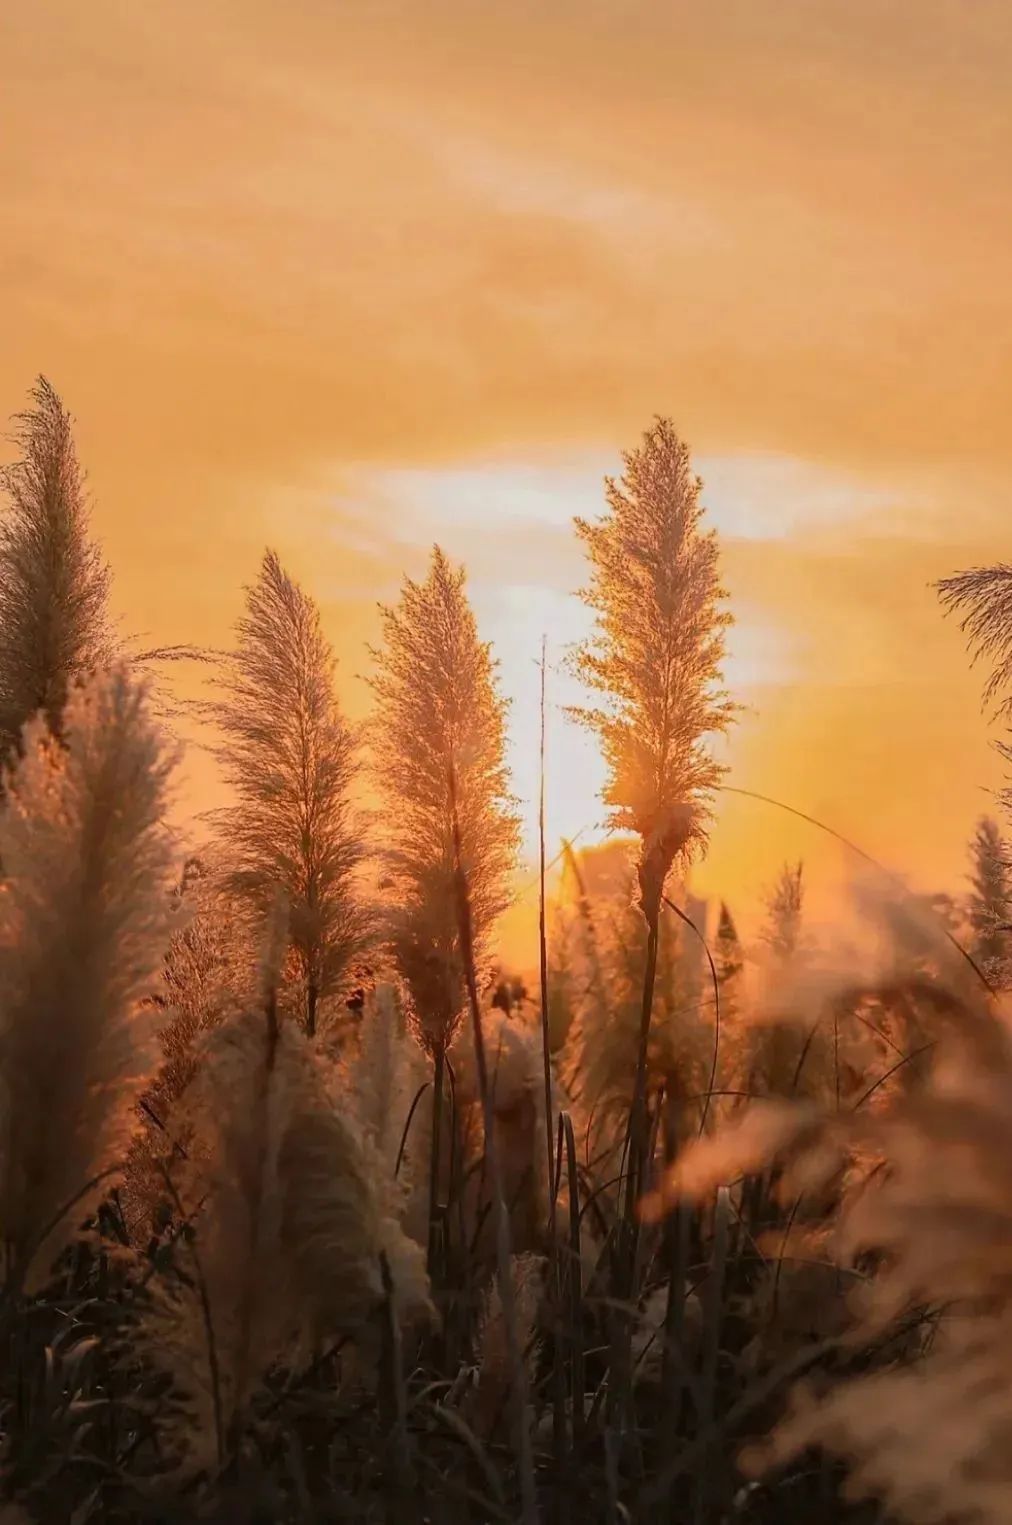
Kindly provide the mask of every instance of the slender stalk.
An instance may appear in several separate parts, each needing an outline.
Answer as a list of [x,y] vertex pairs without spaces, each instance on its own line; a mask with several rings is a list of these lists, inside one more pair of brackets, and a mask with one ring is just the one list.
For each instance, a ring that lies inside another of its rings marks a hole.
[[549,1278],[553,1331],[552,1391],[553,1395],[553,1441],[556,1481],[556,1516],[560,1523],[567,1518],[567,1502],[563,1490],[567,1461],[566,1384],[562,1343],[562,1284],[556,1228],[558,1188],[558,1174],[555,1168],[555,1139],[551,1056],[546,911],[546,670],[547,637],[542,635],[540,668],[539,807],[539,949],[540,999],[543,1057],[547,1181],[549,1212]]
[[[669,1278],[665,1323],[662,1374],[663,1399],[661,1441],[665,1455],[676,1444],[681,1413],[684,1369],[685,1298],[689,1258],[690,1206],[680,1199],[675,1204],[665,1224],[664,1246]],[[667,1165],[673,1163],[678,1147],[677,1113],[675,1100],[668,1096],[666,1103],[665,1154]]]
[[543,635],[540,668],[540,769],[539,794],[539,938],[541,1015],[544,1074],[546,1140],[549,1204],[549,1231],[554,1245],[557,1190],[553,1166],[555,1133],[553,1122],[546,918],[546,835],[545,831],[546,765],[546,637]]
[[[704,1436],[713,1435],[716,1416],[716,1392],[729,1232],[729,1194],[726,1187],[718,1187],[715,1209],[713,1245],[710,1270],[704,1301],[705,1305],[701,1381],[701,1404],[699,1416],[699,1431]],[[709,1468],[705,1454],[696,1472],[693,1514],[694,1525],[703,1525],[709,1508]]]
[[443,1219],[439,1198],[443,1108],[446,1058],[444,1044],[439,1044],[435,1051],[434,1066],[430,1163],[427,1268],[430,1280],[437,1281],[442,1260]]
[[496,1224],[497,1275],[511,1368],[515,1448],[519,1468],[523,1525],[536,1525],[539,1519],[534,1472],[533,1451],[527,1421],[527,1388],[524,1353],[518,1336],[511,1261],[509,1220],[502,1189],[502,1180],[497,1148],[494,1112],[477,986],[469,892],[463,860],[455,771],[451,760],[449,778],[459,933],[471,1021],[478,1083],[484,1127],[484,1150],[492,1192]]
[[[215,1429],[216,1458],[219,1469],[225,1465],[226,1445],[220,1363],[210,1297],[201,1259],[194,1237],[188,1237],[187,1243],[194,1269],[208,1360],[208,1369]],[[182,1220],[186,1220],[185,1210],[176,1187],[166,1166],[162,1162],[160,1170],[164,1183]]]
[[[253,1268],[257,1260],[261,1210],[265,1191],[268,1160],[268,1131],[270,1123],[271,1095],[279,1035],[276,989],[272,985],[266,1004],[266,1042],[263,1067],[257,1099],[259,1118],[257,1133],[257,1155],[254,1182],[255,1197],[249,1214],[246,1273],[238,1309],[236,1347],[240,1353],[239,1370],[236,1378],[235,1391],[239,1399],[245,1398],[252,1353],[250,1349],[254,1310]],[[229,1449],[234,1455],[237,1451],[244,1415],[237,1402],[227,1436]]]
[[614,1282],[614,1301],[610,1337],[608,1406],[613,1421],[623,1430],[627,1429],[630,1417],[632,1375],[631,1342],[636,1296],[636,1274],[639,1238],[639,1226],[636,1208],[642,1193],[649,1134],[646,1099],[646,1083],[649,1040],[657,966],[659,905],[651,916],[649,908],[645,911],[648,929],[637,1062],[633,1096],[625,1142],[625,1193],[622,1211],[618,1222]]
[[576,1144],[571,1118],[566,1111],[560,1114],[560,1129],[564,1136],[569,1200],[569,1258],[568,1277],[570,1312],[572,1440],[573,1451],[579,1458],[584,1441],[585,1364],[584,1360],[581,1213]]
[[579,915],[584,931],[584,946],[590,969],[590,980],[596,997],[603,1005],[605,994],[596,931],[592,909],[583,873],[571,840],[564,840],[563,853],[567,865],[573,874],[577,886]]
[[398,1176],[402,1165],[410,1131],[415,1112],[422,1097],[429,1086],[430,1082],[426,1081],[417,1090],[410,1107],[403,1129],[394,1168],[394,1177]]
[[[642,1191],[647,1139],[647,1072],[650,1034],[658,958],[659,928],[659,912],[648,916],[648,933],[643,986],[637,1063],[629,1127],[629,1151],[623,1220],[627,1238],[628,1258],[626,1265],[630,1276],[634,1265],[636,1241],[638,1237],[636,1206]],[[630,1283],[624,1290],[626,1296],[632,1296],[634,1289]]]
[[381,1390],[386,1411],[385,1418],[391,1460],[390,1477],[390,1501],[398,1519],[406,1521],[417,1517],[416,1497],[407,1423],[407,1397],[404,1380],[401,1332],[394,1302],[394,1287],[387,1252],[381,1251],[380,1259],[383,1294],[381,1335],[383,1357],[382,1370],[383,1384]]
[[700,1137],[705,1131],[712,1097],[718,1093],[715,1089],[720,1053],[721,1029],[720,980],[709,946],[702,932],[691,919],[664,893],[661,902],[678,917],[693,933],[701,945],[709,966],[714,995],[714,1045],[707,1091],[705,1095],[699,1130]]

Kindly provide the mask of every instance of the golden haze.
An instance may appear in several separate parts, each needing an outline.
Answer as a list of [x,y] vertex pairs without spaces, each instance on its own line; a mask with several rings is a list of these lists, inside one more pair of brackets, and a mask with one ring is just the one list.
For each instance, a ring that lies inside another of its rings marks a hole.
[[[265,540],[322,601],[352,710],[362,711],[362,644],[403,569],[417,572],[434,533],[472,566],[479,608],[512,651],[518,683],[540,641],[531,586],[560,598],[582,575],[564,519],[596,508],[579,487],[553,522],[516,525],[502,501],[470,515],[408,513],[398,472],[427,473],[432,498],[478,466],[486,483],[524,463],[615,463],[655,412],[666,412],[715,471],[781,461],[725,531],[725,574],[739,619],[729,676],[751,708],[731,748],[733,779],[822,815],[926,886],[959,880],[965,836],[999,776],[956,629],[942,620],[929,583],[961,565],[1002,557],[1012,459],[1010,117],[1012,14],[1004,3],[850,0],[661,5],[649,0],[558,0],[550,6],[244,0],[123,7],[108,0],[2,6],[0,407],[13,412],[41,368],[74,408],[125,625],[158,641],[223,642]],[[810,830],[738,799],[724,811],[703,881],[750,896],[783,855],[817,851]],[[593,769],[554,779],[560,830],[593,813]],[[529,760],[536,730],[530,703],[517,704],[518,751]],[[514,592],[495,592],[496,568],[508,564]],[[190,783],[196,801],[209,787],[199,766]]]

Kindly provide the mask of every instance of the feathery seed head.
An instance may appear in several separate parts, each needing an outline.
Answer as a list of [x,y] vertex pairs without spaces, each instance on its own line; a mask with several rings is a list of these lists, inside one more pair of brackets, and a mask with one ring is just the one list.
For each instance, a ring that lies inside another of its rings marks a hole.
[[488,645],[481,642],[464,589],[464,571],[454,570],[437,546],[425,582],[405,581],[398,606],[381,610],[384,640],[372,682],[379,705],[373,728],[373,767],[387,807],[382,824],[388,898],[387,945],[408,997],[409,1009],[419,1039],[431,1054],[447,1048],[463,1015],[466,993],[458,911],[455,837],[459,839],[461,866],[467,885],[475,958],[482,965],[492,924],[508,902],[508,880],[515,859],[519,830],[505,762],[505,705],[495,686],[495,666]]
[[1012,1337],[1012,1175],[1008,1166],[1008,1121],[1012,1107],[1012,1041],[1006,1020],[981,998],[949,996],[942,1058],[918,1093],[897,1093],[895,1105],[883,1115],[856,1116],[853,1140],[885,1165],[848,1203],[841,1230],[841,1248],[850,1258],[872,1252],[877,1268],[855,1305],[862,1319],[855,1337],[874,1337],[924,1307],[946,1310],[919,1357],[837,1385],[818,1402],[801,1394],[761,1460],[779,1462],[817,1444],[848,1459],[852,1492],[882,1498],[897,1516],[922,1525],[950,1525],[954,1520],[994,1525],[1007,1519],[1012,1489],[1009,1444],[1012,1422],[1007,1373]]
[[[512,1369],[507,1328],[498,1274],[486,1296],[479,1333],[479,1355],[478,1378],[470,1406],[470,1418],[478,1434],[488,1438],[507,1413],[512,1380]],[[537,1316],[543,1291],[544,1261],[542,1257],[527,1253],[510,1257],[510,1272],[517,1343],[524,1356],[529,1390],[533,1383],[538,1362]]]
[[49,382],[40,375],[31,393],[32,408],[15,418],[14,440],[21,458],[0,471],[0,488],[7,497],[7,511],[0,520],[0,752],[6,759],[17,746],[23,724],[41,710],[54,733],[60,732],[63,709],[73,684],[114,661],[115,649],[107,608],[110,573],[91,538],[84,476],[77,459],[69,414]]
[[229,1019],[208,1035],[196,1077],[172,1120],[175,1127],[186,1125],[192,1145],[175,1189],[178,1208],[194,1223],[193,1274],[174,1286],[164,1286],[146,1330],[154,1358],[174,1375],[178,1408],[170,1437],[191,1467],[206,1464],[217,1436],[240,1433],[264,1376],[280,1361],[299,1357],[321,1338],[358,1334],[381,1299],[380,1253],[386,1250],[394,1281],[396,1305],[404,1318],[426,1312],[429,1305],[420,1249],[408,1243],[391,1212],[397,1189],[374,1147],[360,1135],[334,1090],[326,1062],[292,1021],[273,1022],[259,1013]]
[[357,769],[355,736],[339,710],[333,688],[334,661],[314,602],[286,574],[274,552],[265,553],[257,581],[248,589],[236,649],[222,662],[221,698],[205,708],[221,737],[217,755],[238,802],[217,812],[215,821],[224,868],[224,883],[258,928],[269,915],[279,893],[288,902],[286,947],[291,977],[288,983],[301,1005],[307,1030],[313,1035],[327,1000],[341,993],[367,941],[366,917],[357,892],[356,877],[363,850],[349,795]]
[[[72,692],[65,714],[65,747],[55,746],[41,717],[26,727],[23,758],[9,779],[8,801],[0,819],[0,853],[6,876],[0,900],[0,1084],[4,1092],[0,1138],[0,1231],[9,1248],[8,1274],[23,1274],[33,1258],[40,1275],[95,1198],[85,1189],[122,1159],[135,1122],[133,1104],[157,1057],[154,1003],[171,929],[168,841],[161,823],[171,762],[145,706],[144,694],[122,668]],[[39,1238],[51,1222],[44,1253]]]
[[727,730],[735,711],[720,685],[725,629],[730,622],[718,576],[716,536],[701,530],[700,481],[692,472],[687,449],[668,420],[658,419],[637,450],[625,454],[623,480],[606,482],[608,512],[597,521],[575,520],[590,562],[591,576],[583,597],[596,616],[594,635],[576,653],[577,674],[602,703],[573,713],[600,738],[609,773],[605,797],[615,826],[637,833],[642,843],[640,882],[643,910],[649,922],[657,916],[665,879],[676,859],[704,844],[712,794],[724,771],[705,748],[706,735]]

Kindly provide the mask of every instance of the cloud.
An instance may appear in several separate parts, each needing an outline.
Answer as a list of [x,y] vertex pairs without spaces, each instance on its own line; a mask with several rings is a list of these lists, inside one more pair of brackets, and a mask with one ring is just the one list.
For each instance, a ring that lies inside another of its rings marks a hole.
[[972,454],[1007,463],[1009,289],[1003,273],[1010,225],[1004,85],[1012,38],[1007,9],[984,3],[958,15],[939,0],[893,6],[789,3],[713,7],[604,3],[551,6],[245,4],[136,11],[42,0],[15,22],[7,67],[8,212],[7,282],[22,301],[7,338],[6,378],[45,364],[143,441],[208,461],[283,473],[334,453],[375,462],[451,457],[500,445],[617,443],[658,409],[673,412],[700,449],[762,449],[853,464]]
[[[957,631],[941,620],[928,583],[958,566],[1003,555],[1012,462],[1010,113],[1012,16],[1003,0],[955,6],[944,0],[728,0],[709,6],[641,0],[519,0],[495,7],[462,0],[239,0],[125,8],[111,0],[35,0],[5,20],[0,288],[5,312],[0,399],[13,412],[37,369],[50,373],[74,410],[126,622],[158,639],[223,641],[266,541],[322,601],[355,709],[363,708],[361,643],[375,632],[375,599],[394,595],[402,568],[418,572],[432,538],[469,563],[477,597],[520,679],[539,620],[566,625],[564,594],[582,579],[567,524],[655,412],[671,413],[694,448],[725,543],[725,571],[737,613],[729,672],[759,706],[730,752],[735,772],[830,812],[928,873],[955,872],[966,821],[994,770]],[[756,867],[777,843],[741,820],[740,859]]]

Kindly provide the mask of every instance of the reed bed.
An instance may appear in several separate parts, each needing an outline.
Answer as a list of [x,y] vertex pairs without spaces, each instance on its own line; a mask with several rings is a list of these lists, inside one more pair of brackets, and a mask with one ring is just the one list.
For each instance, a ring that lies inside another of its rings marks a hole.
[[[507,713],[458,568],[440,551],[383,615],[373,671],[376,715],[362,738],[343,716],[318,610],[269,552],[248,591],[234,651],[217,659],[219,694],[205,707],[235,802],[212,819],[199,859],[184,858],[169,826],[175,747],[144,660],[112,641],[105,566],[91,542],[68,414],[41,380],[16,430],[25,458],[4,477],[11,508],[0,543],[3,790],[0,835],[0,1520],[15,1525],[109,1522],[386,1522],[741,1525],[997,1525],[1012,1516],[1010,1338],[1012,1042],[1007,1011],[1010,874],[1000,829],[981,821],[972,842],[971,893],[925,901],[847,843],[856,871],[847,938],[807,925],[803,865],[786,864],[768,892],[759,934],[742,940],[735,908],[695,898],[692,871],[725,780],[706,743],[735,719],[720,673],[728,614],[688,452],[668,421],[658,419],[607,491],[607,514],[577,527],[589,553],[595,633],[575,659],[595,703],[577,716],[602,739],[614,840],[591,853],[566,847],[557,905],[551,906],[545,838],[551,782],[542,722],[537,996],[494,963],[496,919],[510,901],[520,833],[505,760]],[[951,606],[1005,594],[1009,571],[948,586]],[[1008,657],[999,610],[968,631],[994,657]],[[370,820],[353,794],[360,766],[369,769],[379,803]]]

